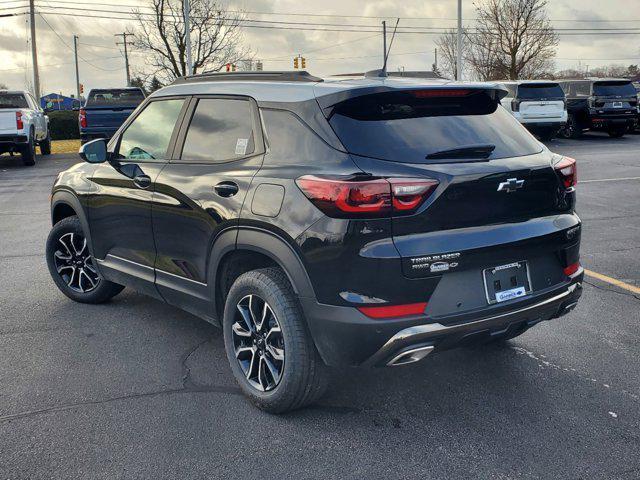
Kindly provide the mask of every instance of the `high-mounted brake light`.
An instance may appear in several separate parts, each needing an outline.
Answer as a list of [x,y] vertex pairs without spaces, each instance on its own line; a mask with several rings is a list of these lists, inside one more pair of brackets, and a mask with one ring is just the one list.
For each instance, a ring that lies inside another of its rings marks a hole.
[[554,165],[554,169],[559,176],[565,189],[569,189],[577,185],[577,164],[575,159],[568,157],[563,157],[560,161]]
[[17,111],[15,115],[16,115],[16,126],[17,130],[21,130],[24,128],[24,124],[22,118],[22,112],[18,111]]
[[419,303],[387,306],[357,307],[359,311],[370,318],[378,319],[403,317],[423,314],[427,304],[426,302]]
[[80,109],[79,112],[79,123],[81,128],[85,128],[87,127],[86,112],[84,109]]
[[411,90],[410,93],[414,96],[418,98],[446,97],[459,97],[466,96],[472,93],[472,90],[466,89],[426,89],[424,90]]
[[393,178],[389,179],[379,178],[364,179],[360,178],[330,177],[307,175],[296,179],[297,185],[305,195],[313,204],[327,215],[333,218],[379,218],[411,214],[431,195],[438,185],[438,181],[431,179]]

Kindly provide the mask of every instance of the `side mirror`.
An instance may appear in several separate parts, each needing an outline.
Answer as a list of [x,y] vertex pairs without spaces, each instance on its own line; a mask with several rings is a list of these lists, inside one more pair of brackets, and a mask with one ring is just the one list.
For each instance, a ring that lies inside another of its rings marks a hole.
[[79,150],[79,154],[81,158],[85,161],[89,163],[104,163],[107,159],[107,147],[105,139],[97,139],[89,142],[81,146]]

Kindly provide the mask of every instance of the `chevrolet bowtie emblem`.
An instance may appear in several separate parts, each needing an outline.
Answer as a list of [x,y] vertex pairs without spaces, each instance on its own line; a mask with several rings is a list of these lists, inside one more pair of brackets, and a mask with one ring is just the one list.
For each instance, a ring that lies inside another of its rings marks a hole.
[[518,189],[522,188],[525,181],[524,180],[520,180],[516,178],[508,178],[505,182],[501,182],[498,187],[496,191],[504,191],[508,193],[514,192]]

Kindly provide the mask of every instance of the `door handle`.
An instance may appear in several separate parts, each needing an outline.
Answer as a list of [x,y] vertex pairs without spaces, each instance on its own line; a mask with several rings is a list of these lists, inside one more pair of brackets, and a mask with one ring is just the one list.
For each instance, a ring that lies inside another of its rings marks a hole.
[[216,185],[214,189],[219,196],[224,197],[230,197],[238,193],[239,187],[234,182],[226,181],[225,182],[221,182]]
[[146,189],[150,187],[151,185],[151,180],[149,176],[147,175],[142,174],[134,177],[133,180],[134,184],[138,187],[142,189]]

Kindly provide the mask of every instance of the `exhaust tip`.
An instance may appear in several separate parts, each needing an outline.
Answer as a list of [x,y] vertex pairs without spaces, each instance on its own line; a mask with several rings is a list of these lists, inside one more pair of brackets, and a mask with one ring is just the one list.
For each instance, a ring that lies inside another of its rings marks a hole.
[[391,359],[387,364],[387,366],[399,366],[417,362],[424,358],[434,350],[434,346],[423,346],[410,349],[400,353]]

